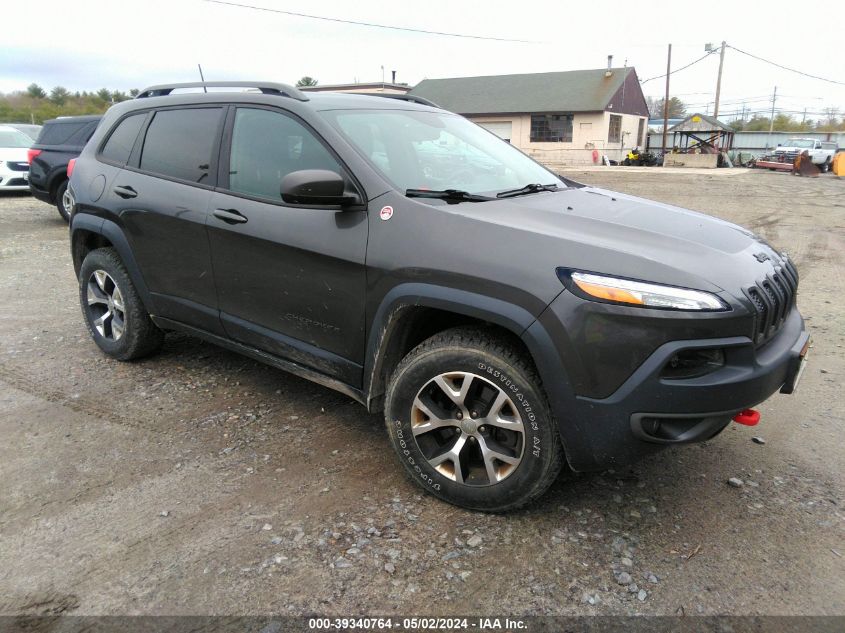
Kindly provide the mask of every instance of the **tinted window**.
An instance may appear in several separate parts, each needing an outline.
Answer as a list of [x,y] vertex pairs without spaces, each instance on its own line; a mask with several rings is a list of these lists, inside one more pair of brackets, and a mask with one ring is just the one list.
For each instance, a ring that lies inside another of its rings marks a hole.
[[281,200],[280,187],[282,178],[290,172],[306,169],[324,169],[344,173],[336,160],[308,129],[294,119],[280,113],[259,109],[239,108],[236,113],[230,157],[229,177],[231,190],[237,192],[275,200]]
[[70,119],[71,120],[61,120],[46,124],[43,128],[40,134],[37,142],[40,144],[51,145],[63,145],[84,146],[93,134],[100,120],[88,120],[82,121]]
[[112,132],[101,153],[101,157],[109,161],[124,164],[128,161],[130,154],[142,125],[147,115],[143,113],[130,116],[122,120]]
[[213,147],[222,110],[218,108],[196,108],[194,109],[167,110],[156,113],[147,131],[141,156],[140,169],[171,177],[199,183],[208,183]]

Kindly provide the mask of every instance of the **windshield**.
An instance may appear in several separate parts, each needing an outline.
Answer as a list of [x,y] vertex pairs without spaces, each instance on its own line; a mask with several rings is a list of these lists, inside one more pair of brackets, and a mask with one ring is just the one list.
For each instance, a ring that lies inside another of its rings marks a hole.
[[811,139],[789,139],[786,144],[787,147],[792,147],[810,149],[814,148],[815,141]]
[[321,113],[400,191],[412,189],[442,190],[453,189],[472,193],[493,192],[522,187],[530,183],[565,186],[559,178],[493,134],[457,115],[444,112],[389,110],[342,110]]
[[28,125],[24,124],[22,125],[16,125],[10,126],[16,129],[25,134],[34,140],[37,139],[39,133],[42,127],[38,125]]
[[30,148],[34,141],[28,136],[18,130],[10,129],[0,130],[0,147],[5,148]]

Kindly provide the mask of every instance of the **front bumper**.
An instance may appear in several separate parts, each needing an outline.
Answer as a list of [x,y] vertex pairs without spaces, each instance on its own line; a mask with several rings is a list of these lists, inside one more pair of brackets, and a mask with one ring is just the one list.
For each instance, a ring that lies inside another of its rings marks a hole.
[[4,163],[0,168],[0,191],[29,191],[29,176],[28,171],[21,171],[9,169]]
[[[602,398],[575,396],[568,410],[555,410],[570,464],[576,470],[597,470],[634,461],[667,445],[707,440],[720,432],[738,412],[762,402],[779,390],[791,394],[809,338],[797,308],[793,308],[779,332],[764,346],[756,348],[748,336],[671,341],[661,345],[609,396]],[[725,365],[699,378],[671,379],[660,376],[667,363],[677,351],[696,348],[722,348],[725,354]]]

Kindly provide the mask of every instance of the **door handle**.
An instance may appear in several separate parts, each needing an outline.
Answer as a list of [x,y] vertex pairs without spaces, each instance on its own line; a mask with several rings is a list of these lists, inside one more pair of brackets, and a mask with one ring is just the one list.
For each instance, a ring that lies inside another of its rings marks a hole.
[[138,193],[130,186],[116,186],[114,189],[114,193],[121,197],[121,198],[128,199],[137,197]]
[[233,224],[246,223],[249,219],[234,209],[214,209],[213,215],[218,218],[229,224]]

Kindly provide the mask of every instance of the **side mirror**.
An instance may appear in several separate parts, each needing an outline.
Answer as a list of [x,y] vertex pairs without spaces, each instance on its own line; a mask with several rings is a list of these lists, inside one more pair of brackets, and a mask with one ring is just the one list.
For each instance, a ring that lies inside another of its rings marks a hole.
[[334,171],[315,169],[294,171],[283,177],[281,183],[281,197],[284,202],[292,204],[339,206],[349,206],[357,201],[357,197],[345,193],[345,182],[342,176]]

